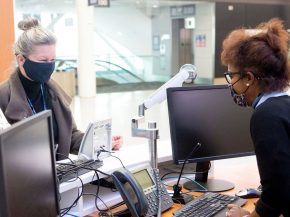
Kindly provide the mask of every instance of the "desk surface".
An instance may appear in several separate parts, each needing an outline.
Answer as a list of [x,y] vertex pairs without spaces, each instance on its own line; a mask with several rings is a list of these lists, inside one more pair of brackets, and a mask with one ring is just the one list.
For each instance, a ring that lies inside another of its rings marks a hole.
[[[235,188],[231,190],[225,192],[221,192],[221,193],[230,195],[234,195],[236,193],[240,190],[246,188],[256,188],[260,185],[259,180],[259,175],[257,167],[256,160],[255,156],[248,157],[244,157],[224,160],[214,161],[214,173],[213,177],[219,179],[227,180],[232,182],[235,184]],[[255,206],[254,204],[258,199],[248,199],[246,204],[244,208],[250,211],[253,211]],[[179,204],[175,204],[171,209],[161,215],[164,217],[172,217],[172,212],[181,207]],[[198,193],[194,193],[194,195],[198,196]]]
[[[126,146],[122,147],[120,151],[117,151],[113,154],[115,157],[110,156],[110,157],[103,159],[103,166],[98,169],[106,174],[110,174],[116,170],[122,168],[122,163],[116,158],[120,159],[127,169],[132,170],[140,168],[143,164],[148,164],[150,159],[148,142],[146,143],[141,144]],[[78,194],[78,190],[83,188],[87,188],[83,190],[87,193],[94,193],[97,191],[95,189],[91,189],[89,185],[84,185],[90,183],[94,179],[96,179],[95,173],[92,171],[87,173],[80,176],[80,178],[74,181],[62,183],[60,184],[59,191],[61,194],[60,208],[65,208],[71,206],[71,205]],[[94,198],[88,196],[84,196],[79,199],[77,205],[70,210],[70,214],[73,214],[77,216],[85,216],[95,211],[96,209],[95,202]],[[169,140],[160,140],[157,145],[158,161],[161,162],[168,161],[172,159],[171,149]],[[102,196],[102,199],[107,206],[113,205],[121,201],[122,199],[119,193],[113,193],[107,189],[101,189],[100,196]],[[99,201],[98,205],[101,209],[106,208],[104,204]],[[100,172],[99,177],[104,179],[105,175]]]
[[[231,159],[222,160],[214,161],[213,168],[214,166],[214,171],[212,175],[213,178],[227,180],[232,182],[235,184],[235,188],[231,190],[222,193],[226,194],[233,195],[240,190],[246,188],[256,188],[260,185],[259,182],[259,175],[257,167],[256,160],[255,156],[251,156],[249,157],[243,157]],[[244,207],[251,212],[254,208],[254,202],[258,199],[249,199]],[[161,215],[164,217],[172,216],[172,212],[181,207],[176,203],[171,209]],[[96,212],[89,216],[97,217],[98,215]],[[197,196],[198,196],[198,193],[192,193]]]

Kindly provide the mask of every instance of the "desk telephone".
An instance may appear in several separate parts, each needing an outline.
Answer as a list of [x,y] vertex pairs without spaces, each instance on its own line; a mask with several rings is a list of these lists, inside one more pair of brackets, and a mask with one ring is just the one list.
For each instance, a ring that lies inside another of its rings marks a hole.
[[113,172],[112,177],[116,187],[120,193],[130,212],[133,217],[139,217],[143,216],[147,217],[157,215],[159,208],[162,212],[168,209],[173,205],[173,201],[164,186],[159,177],[158,170],[153,168],[149,165],[137,170],[131,172],[124,168]]

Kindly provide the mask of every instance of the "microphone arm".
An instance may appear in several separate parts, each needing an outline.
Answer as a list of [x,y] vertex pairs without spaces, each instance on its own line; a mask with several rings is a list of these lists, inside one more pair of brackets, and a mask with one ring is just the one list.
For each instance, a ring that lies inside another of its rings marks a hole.
[[182,66],[177,74],[159,88],[146,100],[138,107],[138,117],[132,119],[131,124],[131,135],[134,137],[143,137],[149,139],[149,146],[151,166],[154,168],[157,168],[157,139],[159,139],[159,131],[156,122],[149,122],[147,129],[139,129],[139,123],[144,120],[145,114],[145,110],[150,108],[156,104],[158,104],[165,100],[166,96],[166,89],[172,87],[180,87],[184,81],[189,80],[193,81],[197,75],[195,66],[191,64],[186,64]]

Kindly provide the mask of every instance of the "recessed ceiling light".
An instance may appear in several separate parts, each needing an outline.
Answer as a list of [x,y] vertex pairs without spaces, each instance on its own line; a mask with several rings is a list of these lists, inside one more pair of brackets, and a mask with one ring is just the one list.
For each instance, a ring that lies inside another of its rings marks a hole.
[[234,10],[234,6],[232,5],[228,5],[228,9],[229,11],[233,11]]

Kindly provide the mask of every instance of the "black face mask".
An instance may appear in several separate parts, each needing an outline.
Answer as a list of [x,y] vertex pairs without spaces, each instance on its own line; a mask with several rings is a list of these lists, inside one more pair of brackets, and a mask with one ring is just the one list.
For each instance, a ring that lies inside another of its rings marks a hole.
[[25,63],[24,61],[23,67],[28,77],[32,80],[36,82],[43,83],[47,83],[50,78],[54,70],[55,66],[55,62],[44,62],[46,63],[40,62],[36,62],[32,61],[27,58],[26,57]]
[[243,93],[239,94],[236,94],[238,93],[234,90],[233,85],[237,83],[240,79],[238,80],[234,83],[233,84],[229,84],[228,86],[231,92],[231,94],[235,103],[240,106],[242,107],[246,107],[248,106],[245,96],[246,91],[248,90],[249,86],[247,88]]

